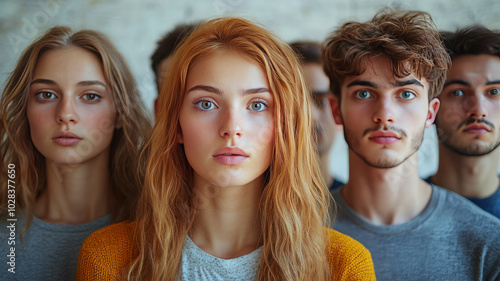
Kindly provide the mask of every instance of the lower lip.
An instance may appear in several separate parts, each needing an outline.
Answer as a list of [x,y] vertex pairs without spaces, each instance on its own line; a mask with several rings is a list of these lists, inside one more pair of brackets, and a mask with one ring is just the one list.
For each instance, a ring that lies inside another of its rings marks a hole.
[[474,134],[483,134],[489,132],[485,129],[466,129],[468,130],[464,130],[464,132]]
[[398,141],[399,139],[395,137],[373,137],[375,138],[370,138],[370,140],[376,143],[381,144],[392,144]]
[[64,146],[72,146],[78,144],[81,140],[82,139],[74,138],[55,138],[53,139],[55,143]]
[[236,165],[240,164],[245,161],[248,157],[244,156],[236,155],[232,156],[228,155],[218,155],[213,158],[219,163],[225,165]]

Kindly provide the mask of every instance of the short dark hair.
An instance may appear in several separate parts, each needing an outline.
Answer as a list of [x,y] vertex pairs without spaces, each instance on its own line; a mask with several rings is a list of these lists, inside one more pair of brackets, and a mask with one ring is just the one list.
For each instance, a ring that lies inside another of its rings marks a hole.
[[302,63],[317,63],[322,64],[321,51],[321,44],[311,41],[296,41],[291,43],[290,44],[290,45],[295,53],[296,53]]
[[444,39],[445,46],[452,59],[461,55],[475,55],[486,54],[500,57],[500,31],[496,30],[492,30],[480,25],[476,25],[472,26],[466,27],[457,30],[454,32],[441,32]]
[[426,78],[429,82],[429,100],[435,97],[441,92],[451,60],[442,42],[441,36],[428,13],[419,11],[409,11],[385,9],[375,15],[372,20],[364,23],[354,22],[348,22],[328,36],[324,44],[323,58],[325,72],[329,78],[332,92],[340,98],[340,87],[347,75],[359,75],[364,72],[365,60],[378,55],[383,55],[391,60],[393,72],[397,77],[404,77],[412,73],[421,78]]
[[151,56],[151,65],[152,69],[155,74],[155,79],[157,87],[159,88],[158,81],[158,67],[161,62],[168,57],[171,56],[180,43],[193,31],[197,24],[182,24],[177,26],[169,32],[157,42],[157,47],[154,52]]

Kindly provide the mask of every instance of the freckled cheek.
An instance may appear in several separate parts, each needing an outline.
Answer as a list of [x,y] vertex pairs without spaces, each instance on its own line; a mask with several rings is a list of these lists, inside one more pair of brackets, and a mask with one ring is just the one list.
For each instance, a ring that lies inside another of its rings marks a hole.
[[206,140],[212,136],[218,134],[218,130],[214,125],[209,122],[204,122],[204,120],[196,118],[197,119],[193,119],[183,120],[185,122],[181,122],[181,126],[184,144],[189,145],[190,143],[197,144],[199,146],[203,145],[203,140]]
[[88,125],[89,123],[88,128],[89,130],[98,131],[105,133],[109,133],[114,131],[116,124],[116,116],[113,114],[108,114],[100,113],[102,114],[88,115],[83,115],[85,119],[80,121],[87,123]]
[[274,136],[275,132],[274,123],[269,122],[267,123],[257,123],[249,128],[247,130],[246,135],[247,133],[247,138],[251,139],[254,148],[259,151],[271,151],[274,145]]
[[50,132],[49,127],[53,119],[52,115],[46,110],[41,110],[35,107],[28,107],[27,112],[28,122],[33,143],[38,143],[41,137]]

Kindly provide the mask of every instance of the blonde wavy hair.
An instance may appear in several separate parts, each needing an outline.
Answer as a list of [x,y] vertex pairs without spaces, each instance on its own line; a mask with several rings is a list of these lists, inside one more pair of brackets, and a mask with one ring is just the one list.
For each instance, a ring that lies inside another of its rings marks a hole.
[[328,211],[330,204],[330,196],[317,165],[317,155],[314,149],[314,141],[311,137],[311,106],[310,97],[305,87],[298,60],[289,46],[267,30],[243,19],[235,18],[219,18],[200,24],[175,52],[171,69],[164,82],[169,87],[163,87],[159,96],[157,121],[147,148],[154,157],[148,158],[145,179],[145,185],[139,201],[134,237],[140,255],[131,263],[126,279],[132,280],[176,280],[180,275],[182,249],[189,229],[196,212],[195,197],[192,187],[193,172],[186,158],[183,146],[175,140],[180,129],[179,116],[181,106],[186,90],[186,80],[191,66],[200,57],[223,51],[234,51],[261,66],[268,81],[275,105],[274,159],[266,173],[266,181],[260,201],[261,230],[263,249],[257,280],[327,280],[330,275],[326,260],[326,240],[324,227],[328,221]]
[[[10,75],[0,100],[1,106],[0,149],[1,157],[0,172],[3,179],[7,179],[7,167],[10,163],[15,165],[16,183],[16,211],[25,211],[28,217],[25,231],[32,221],[34,207],[37,197],[46,187],[46,170],[45,157],[37,150],[32,142],[26,110],[30,85],[37,62],[41,55],[48,50],[68,48],[74,46],[84,49],[96,55],[102,64],[105,78],[112,94],[117,114],[117,121],[122,126],[114,131],[111,144],[110,163],[111,181],[114,198],[117,203],[112,212],[114,221],[130,220],[134,218],[137,199],[142,185],[143,173],[137,170],[143,166],[137,161],[151,128],[151,123],[139,94],[133,77],[125,61],[109,40],[101,33],[89,30],[83,30],[73,33],[69,27],[53,27],[42,36],[31,44],[22,54],[14,70]],[[7,212],[7,195],[8,191],[7,180],[1,180],[0,216],[5,216]]]

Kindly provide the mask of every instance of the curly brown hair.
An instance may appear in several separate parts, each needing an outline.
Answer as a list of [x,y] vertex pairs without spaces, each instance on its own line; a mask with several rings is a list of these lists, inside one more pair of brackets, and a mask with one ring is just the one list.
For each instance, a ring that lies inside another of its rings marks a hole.
[[426,79],[430,84],[429,101],[441,92],[451,60],[443,45],[441,36],[429,14],[425,12],[384,9],[376,14],[373,19],[365,23],[355,22],[348,22],[330,34],[324,42],[323,58],[325,72],[330,80],[330,86],[333,93],[340,99],[340,88],[346,76],[351,75],[359,75],[365,71],[365,62],[374,56],[383,55],[390,59],[394,75],[400,79],[413,73],[417,77]]

